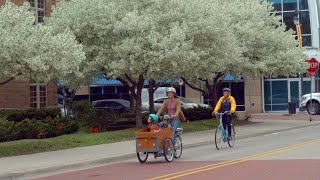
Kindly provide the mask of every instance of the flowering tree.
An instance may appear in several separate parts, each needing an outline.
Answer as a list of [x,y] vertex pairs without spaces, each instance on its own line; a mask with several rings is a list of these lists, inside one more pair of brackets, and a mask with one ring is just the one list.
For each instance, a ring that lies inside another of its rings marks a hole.
[[[88,67],[93,70],[105,67],[108,77],[119,77],[127,82],[130,87],[134,87],[136,100],[137,126],[141,126],[141,95],[144,79],[157,80],[169,78],[176,76],[183,72],[185,74],[194,73],[191,67],[196,67],[201,63],[203,68],[206,62],[199,62],[200,59],[210,58],[213,53],[224,57],[225,53],[220,46],[224,46],[225,50],[232,46],[232,43],[228,43],[233,36],[228,30],[226,20],[221,20],[223,15],[219,12],[212,0],[208,6],[208,1],[203,0],[195,2],[190,0],[164,1],[165,0],[155,1],[140,0],[126,1],[109,1],[95,0],[88,2],[88,0],[79,0],[68,2],[62,2],[61,5],[53,10],[52,16],[47,23],[53,25],[61,30],[69,28],[75,33],[77,40],[83,44],[87,55]],[[204,44],[203,41],[206,38],[210,38]],[[219,23],[218,27],[212,26]]]
[[[307,63],[304,62],[305,57],[304,50],[297,47],[297,42],[292,30],[286,31],[286,26],[280,22],[281,18],[271,13],[273,9],[271,4],[265,3],[260,3],[256,0],[225,0],[227,1],[218,0],[220,8],[226,13],[223,14],[231,20],[229,26],[235,36],[238,47],[237,57],[231,58],[215,59],[216,62],[220,61],[218,68],[203,69],[197,76],[188,77],[188,74],[184,78],[185,82],[191,87],[204,93],[209,92],[209,98],[213,99],[213,104],[215,104],[217,100],[217,90],[224,77],[227,73],[249,77],[265,75],[271,75],[275,76],[282,75],[294,75],[305,72],[306,70]],[[199,82],[203,85],[200,86],[193,82]],[[211,77],[207,74],[211,72],[212,73]],[[234,51],[230,51],[229,53],[234,53]]]
[[7,79],[0,84],[5,84],[14,79],[21,79],[32,80],[36,82],[46,82],[57,79],[64,76],[69,75],[82,76],[79,72],[79,65],[85,58],[81,45],[77,43],[73,34],[67,30],[61,31],[61,33],[53,33],[52,28],[44,25],[34,25],[34,14],[29,11],[29,6],[26,4],[19,7],[8,1],[7,0],[6,4],[0,7],[0,70],[1,68],[0,79]]

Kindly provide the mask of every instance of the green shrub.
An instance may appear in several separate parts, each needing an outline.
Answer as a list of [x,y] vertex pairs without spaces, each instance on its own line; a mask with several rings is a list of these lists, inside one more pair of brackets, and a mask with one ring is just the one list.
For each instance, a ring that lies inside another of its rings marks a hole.
[[9,141],[16,140],[18,136],[19,132],[15,127],[15,123],[14,122],[6,121],[1,121],[0,124],[0,142],[7,141]]
[[114,124],[116,121],[118,115],[113,111],[108,109],[98,109],[94,111],[93,116],[89,119],[88,119],[86,123],[87,123],[88,127],[92,127],[100,129],[98,130],[100,131],[106,131],[107,127]]
[[73,114],[78,120],[87,121],[94,115],[94,112],[95,108],[93,104],[88,101],[84,100],[80,101],[77,101],[73,102],[71,106],[71,110]]
[[47,138],[59,136],[64,134],[68,134],[76,132],[79,128],[79,125],[75,121],[71,120],[64,119],[58,118],[47,118],[41,121],[33,119],[26,119],[19,122],[7,121],[0,122],[0,142],[17,140],[24,139]]
[[183,112],[187,120],[194,121],[200,120],[211,119],[212,117],[212,113],[213,109],[212,108],[208,108],[199,106],[198,107],[187,109],[182,109]]
[[7,118],[5,118],[9,121],[12,121],[19,122],[26,119],[31,119],[42,120],[48,118],[48,117],[53,118],[54,118],[60,115],[60,109],[58,108],[45,108],[38,110],[34,109],[8,110],[1,111],[6,113],[2,113],[7,115]]

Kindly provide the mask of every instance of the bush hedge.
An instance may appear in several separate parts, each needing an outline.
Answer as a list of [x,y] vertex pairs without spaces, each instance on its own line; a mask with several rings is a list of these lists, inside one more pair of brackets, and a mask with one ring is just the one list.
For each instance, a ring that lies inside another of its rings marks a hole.
[[12,121],[19,122],[24,120],[25,119],[31,119],[42,120],[48,118],[55,118],[58,116],[60,116],[61,110],[58,108],[44,108],[39,110],[33,109],[28,109],[10,110],[1,110],[0,112],[0,116],[5,117],[8,121]]
[[28,139],[43,138],[47,138],[59,136],[65,134],[69,134],[75,132],[79,129],[79,124],[72,120],[63,119],[59,118],[47,118],[41,121],[34,119],[27,119],[20,121],[14,122],[16,121],[0,121],[0,142],[11,141],[15,140]]
[[209,108],[198,106],[198,107],[187,109],[182,109],[183,112],[187,120],[191,121],[195,121],[200,120],[210,119],[212,118],[212,114],[213,108]]

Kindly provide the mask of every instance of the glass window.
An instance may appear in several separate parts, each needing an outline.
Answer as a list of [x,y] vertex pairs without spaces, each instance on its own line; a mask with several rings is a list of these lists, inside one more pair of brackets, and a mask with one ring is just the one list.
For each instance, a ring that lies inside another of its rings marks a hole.
[[44,9],[45,0],[38,0],[38,8]]
[[44,21],[44,11],[38,11],[38,23],[43,23]]
[[309,94],[311,91],[311,86],[310,81],[303,81],[302,86],[302,95],[307,94]]
[[281,11],[281,0],[269,0],[268,2],[272,3],[275,9],[275,11]]
[[288,11],[297,9],[297,0],[283,0],[283,11]]
[[245,106],[243,105],[239,105],[241,106],[237,105],[236,111],[245,111]]
[[302,10],[308,9],[308,0],[299,0],[299,9]]
[[302,46],[312,47],[310,46],[312,46],[312,42],[311,35],[304,35],[306,36],[302,36]]
[[231,85],[231,92],[233,97],[235,98],[237,105],[245,105],[245,101],[244,86],[244,82],[232,82]]
[[307,11],[302,11],[300,12],[301,28],[302,34],[311,34],[310,21],[309,12]]
[[[47,105],[47,86],[43,85],[31,85],[30,88],[30,107],[35,108],[37,108],[38,102],[39,99],[39,106],[42,107],[46,107]],[[38,98],[38,92],[40,96]],[[39,86],[39,88],[38,90],[37,86]],[[38,91],[39,89],[39,92]]]
[[129,93],[129,90],[127,86],[117,86],[116,89],[117,87],[117,92],[120,93]]
[[95,95],[96,94],[102,94],[102,87],[90,87],[91,94]]
[[115,87],[113,86],[104,86],[103,89],[103,94],[115,94]]
[[272,104],[288,103],[288,87],[287,80],[283,80],[285,81],[272,81],[272,94],[271,96],[272,100]]
[[271,111],[271,105],[265,105],[265,111]]
[[272,105],[272,111],[283,111],[288,109],[288,104],[284,104],[280,105]]
[[29,3],[31,7],[35,7],[34,0],[28,0],[28,4]]
[[267,104],[271,104],[271,81],[265,81],[264,84],[264,100],[265,102],[263,103]]
[[39,90],[40,88],[40,107],[46,107],[47,105],[47,87],[45,86],[40,86]]
[[287,26],[286,30],[287,30],[291,29],[296,30],[295,25],[293,20],[295,13],[293,12],[284,12],[283,15],[283,23]]
[[35,108],[37,107],[37,92],[36,88],[37,90],[36,86],[30,86],[30,107]]

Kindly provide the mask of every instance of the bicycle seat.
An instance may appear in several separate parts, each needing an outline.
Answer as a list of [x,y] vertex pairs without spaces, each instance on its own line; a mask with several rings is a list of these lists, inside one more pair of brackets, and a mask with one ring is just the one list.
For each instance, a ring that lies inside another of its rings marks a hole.
[[183,128],[177,128],[176,132],[178,133],[182,133],[183,132]]

